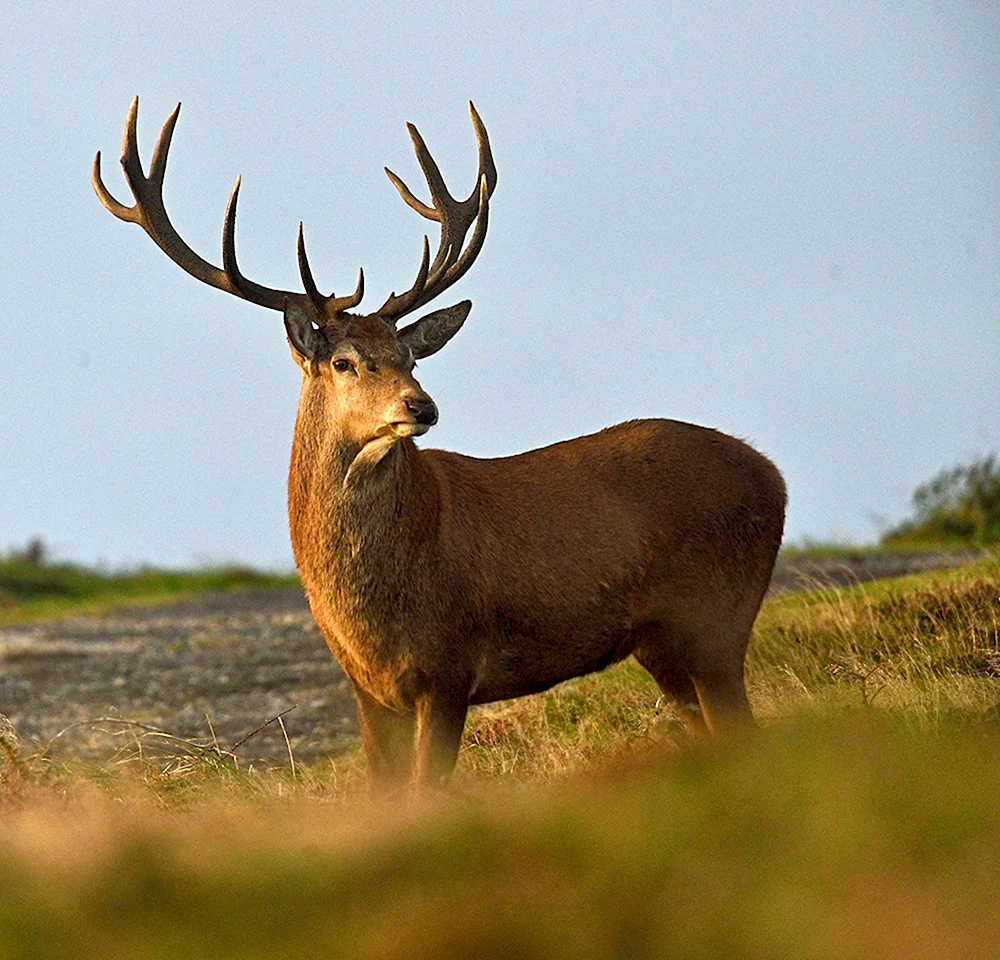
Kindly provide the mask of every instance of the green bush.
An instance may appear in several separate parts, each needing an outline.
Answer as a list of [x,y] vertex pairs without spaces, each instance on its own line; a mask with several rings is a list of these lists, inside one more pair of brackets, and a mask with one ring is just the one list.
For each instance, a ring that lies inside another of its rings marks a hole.
[[882,538],[883,546],[896,546],[912,542],[946,545],[981,547],[1000,544],[1000,457],[992,453],[965,464],[941,471],[927,483],[918,487],[912,496],[913,517],[888,531]]

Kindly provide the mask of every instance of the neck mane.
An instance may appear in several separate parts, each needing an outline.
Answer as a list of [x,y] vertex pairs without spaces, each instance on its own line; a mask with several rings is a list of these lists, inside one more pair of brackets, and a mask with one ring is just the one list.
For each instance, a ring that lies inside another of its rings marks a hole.
[[289,513],[291,536],[296,563],[315,613],[318,605],[344,615],[371,615],[382,603],[397,608],[414,563],[433,542],[439,516],[439,491],[435,477],[411,439],[380,438],[363,445],[344,436],[338,427],[321,382],[305,379],[296,422],[289,476]]

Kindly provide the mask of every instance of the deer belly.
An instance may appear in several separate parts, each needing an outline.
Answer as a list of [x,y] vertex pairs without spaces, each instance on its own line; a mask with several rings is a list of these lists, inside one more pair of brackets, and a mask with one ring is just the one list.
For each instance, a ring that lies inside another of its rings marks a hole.
[[470,703],[485,703],[541,692],[569,679],[600,671],[628,656],[631,652],[631,630],[623,625],[615,629],[598,633],[569,631],[558,635],[547,633],[507,633],[488,646],[474,686],[470,694]]

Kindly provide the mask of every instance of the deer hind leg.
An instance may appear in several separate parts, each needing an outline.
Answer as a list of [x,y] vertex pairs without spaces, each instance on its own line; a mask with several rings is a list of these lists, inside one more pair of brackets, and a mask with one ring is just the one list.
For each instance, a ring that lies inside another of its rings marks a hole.
[[661,628],[657,625],[656,629],[644,628],[641,644],[633,651],[634,658],[654,679],[689,732],[697,737],[704,737],[708,732],[695,686],[689,674],[679,665],[677,657]]
[[413,773],[416,720],[415,714],[401,714],[391,711],[369,695],[359,687],[355,686],[363,748],[367,759],[370,785],[373,792],[381,794],[399,793],[407,789]]
[[714,735],[727,728],[748,722],[752,723],[753,719],[744,684],[743,661],[749,634],[741,634],[737,643],[722,633],[698,636],[695,640],[676,637],[661,624],[644,627],[639,644],[634,651],[635,658],[655,679],[666,696],[672,700],[680,717],[691,732],[697,735]]
[[685,645],[685,659],[707,727],[712,734],[743,725],[753,725],[753,716],[747,696],[744,677],[744,660],[757,607],[747,616],[727,618],[710,626],[702,623],[696,635],[692,634],[690,643]]
[[709,657],[693,666],[691,676],[705,722],[710,733],[714,735],[722,731],[754,722],[744,683],[742,656],[735,660],[725,660]]

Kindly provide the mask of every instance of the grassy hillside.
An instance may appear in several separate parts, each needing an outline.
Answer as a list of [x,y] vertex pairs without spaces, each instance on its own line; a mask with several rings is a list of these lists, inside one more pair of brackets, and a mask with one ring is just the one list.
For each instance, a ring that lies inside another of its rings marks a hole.
[[1000,873],[1000,564],[991,562],[969,569],[771,600],[761,616],[748,665],[749,692],[763,729],[720,745],[691,745],[640,670],[628,663],[535,697],[473,711],[453,792],[441,801],[400,810],[368,802],[362,788],[363,762],[356,752],[307,768],[256,774],[195,751],[160,760],[140,750],[114,769],[69,769],[20,755],[9,736],[0,789],[0,956],[13,958],[168,957],[505,957],[992,958],[1000,955],[1000,912],[994,908]]
[[295,585],[299,581],[292,575],[262,573],[245,567],[233,566],[190,571],[174,571],[150,568],[129,572],[102,571],[69,563],[54,563],[28,556],[23,551],[0,559],[0,625],[34,619],[103,611],[127,604],[155,603],[178,599],[207,591]]

